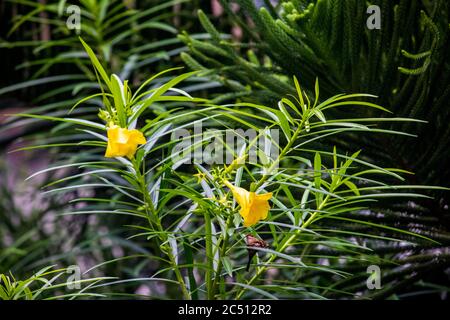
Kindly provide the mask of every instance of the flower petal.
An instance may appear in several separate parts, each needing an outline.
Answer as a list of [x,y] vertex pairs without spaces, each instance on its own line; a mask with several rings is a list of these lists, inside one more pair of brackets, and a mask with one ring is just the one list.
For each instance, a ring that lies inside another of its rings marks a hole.
[[225,185],[232,191],[234,197],[243,210],[244,209],[248,207],[250,203],[250,192],[249,192],[243,188],[238,187],[234,186],[230,183],[228,181],[224,181]]
[[241,207],[240,214],[244,220],[244,226],[248,227],[254,225],[259,221],[267,218],[268,212],[270,210],[270,206],[268,200],[270,200],[272,196],[272,193],[258,194],[254,192],[250,192],[242,188],[234,186],[226,180],[224,183],[232,192],[234,197],[238,203]]
[[134,129],[130,131],[130,141],[137,144],[144,144],[147,142],[145,137],[141,131]]
[[267,218],[268,212],[270,210],[270,206],[268,202],[268,200],[255,198],[251,206],[251,214],[259,220],[263,220],[263,219]]
[[107,148],[105,153],[105,157],[121,157],[126,156],[131,159],[136,152],[138,144],[143,144],[147,142],[144,136],[140,131],[135,129],[129,130],[125,128],[121,128],[117,125],[111,124],[108,128],[107,133],[108,139],[108,143]]

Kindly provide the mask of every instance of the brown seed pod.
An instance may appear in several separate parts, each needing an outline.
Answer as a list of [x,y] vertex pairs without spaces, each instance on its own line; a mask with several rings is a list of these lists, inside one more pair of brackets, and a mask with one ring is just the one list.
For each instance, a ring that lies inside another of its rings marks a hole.
[[268,248],[269,244],[265,241],[257,238],[249,234],[247,235],[246,236],[246,242],[248,249],[248,253],[249,257],[246,269],[246,271],[248,271],[250,266],[251,261],[255,254],[258,251],[251,248]]

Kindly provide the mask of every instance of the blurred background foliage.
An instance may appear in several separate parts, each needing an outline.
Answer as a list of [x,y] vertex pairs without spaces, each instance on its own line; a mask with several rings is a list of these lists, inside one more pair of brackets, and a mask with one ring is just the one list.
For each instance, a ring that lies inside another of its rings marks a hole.
[[[236,1],[80,0],[82,37],[97,54],[109,73],[116,73],[137,87],[147,76],[170,67],[184,65],[202,73],[185,81],[180,89],[222,103],[246,101],[272,106],[285,95],[296,93],[292,75],[297,75],[304,89],[313,93],[316,76],[320,82],[322,101],[338,93],[363,92],[379,96],[376,102],[393,112],[393,116],[417,118],[428,123],[385,123],[384,129],[401,130],[418,136],[348,133],[316,142],[314,149],[331,150],[334,145],[348,154],[363,149],[363,160],[389,168],[395,167],[415,173],[406,176],[405,184],[423,184],[449,187],[450,97],[449,22],[450,3],[445,0],[388,0],[372,1],[350,0],[285,1],[241,0]],[[111,190],[80,190],[49,197],[38,192],[40,188],[69,173],[80,172],[75,168],[49,172],[38,179],[23,181],[35,171],[69,161],[76,163],[98,159],[95,149],[90,152],[64,148],[60,141],[78,142],[86,138],[86,134],[63,125],[26,119],[14,120],[1,115],[0,120],[0,222],[0,273],[13,272],[18,278],[29,276],[44,266],[57,263],[65,267],[71,264],[82,265],[84,271],[102,262],[130,256],[94,270],[94,276],[113,276],[122,279],[137,279],[156,270],[159,266],[141,258],[151,253],[151,245],[143,238],[126,239],[131,234],[124,225],[134,224],[128,216],[89,215],[57,216],[58,213],[82,208],[88,204],[74,198],[112,198]],[[374,233],[370,225],[355,224],[350,221],[323,220],[321,228],[355,231],[347,239],[371,248],[378,261],[389,260],[383,267],[383,291],[368,291],[366,287],[366,269],[374,260],[338,247],[315,246],[309,253],[316,261],[355,274],[348,279],[335,284],[326,297],[337,298],[347,295],[338,292],[350,292],[370,298],[399,298],[428,296],[445,299],[450,286],[450,221],[448,192],[430,190],[425,192],[434,199],[407,201],[382,200],[373,205],[370,210],[351,212],[347,216],[412,232],[432,238],[440,243],[421,241],[416,245],[364,237],[365,232]],[[0,113],[31,112],[63,117],[76,101],[95,92],[99,87],[92,68],[75,31],[66,27],[68,1],[46,0],[33,1],[13,0],[1,3],[0,52],[3,74],[0,80]],[[113,292],[117,295],[139,294],[164,297],[177,296],[174,288],[154,282],[146,283],[136,280],[98,288],[98,292]],[[368,4],[380,5],[382,17],[381,30],[370,30],[365,27]],[[71,115],[88,119],[96,118],[100,101],[95,99],[78,107]],[[355,113],[335,111],[333,118],[380,117],[385,116],[371,108]],[[333,283],[333,279],[311,271],[301,279],[325,287]],[[377,229],[375,234],[410,241],[410,235],[387,229]],[[41,144],[54,145],[51,151],[38,149],[9,153],[18,148],[36,145],[37,140]],[[343,254],[359,257],[341,262]],[[102,206],[88,208],[101,211],[110,204]],[[159,83],[169,80],[164,74]],[[151,112],[158,114],[157,105]]]

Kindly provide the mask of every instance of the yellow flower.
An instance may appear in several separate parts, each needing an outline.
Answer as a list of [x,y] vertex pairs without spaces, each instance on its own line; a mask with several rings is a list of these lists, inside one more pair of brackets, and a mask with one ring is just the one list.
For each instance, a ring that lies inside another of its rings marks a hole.
[[249,227],[266,218],[268,214],[270,207],[268,200],[270,200],[272,196],[272,193],[261,194],[257,194],[254,192],[250,192],[242,188],[234,186],[226,180],[225,184],[232,192],[234,197],[240,206],[240,214],[244,220],[244,226]]
[[133,157],[137,149],[138,144],[145,144],[146,140],[144,136],[140,131],[135,129],[131,130],[126,129],[113,124],[109,126],[107,131],[108,141],[105,157],[119,157],[126,156],[130,159]]

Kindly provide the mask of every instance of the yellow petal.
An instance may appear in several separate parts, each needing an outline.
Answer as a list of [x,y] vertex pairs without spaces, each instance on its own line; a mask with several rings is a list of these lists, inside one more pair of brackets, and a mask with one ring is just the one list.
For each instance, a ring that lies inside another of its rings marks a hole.
[[251,206],[250,212],[251,211],[253,216],[260,220],[267,218],[268,212],[270,210],[270,206],[268,202],[268,201],[271,197],[271,194],[266,194],[262,195],[256,195],[256,196]]
[[121,157],[126,156],[131,159],[136,152],[138,144],[143,144],[147,142],[144,136],[140,131],[135,129],[129,130],[125,128],[121,128],[113,124],[109,126],[107,131],[108,141],[107,148],[105,153],[105,157]]
[[249,218],[250,212],[250,206],[245,206],[247,207],[241,207],[240,211],[239,212],[242,217],[244,220],[244,221]]
[[106,151],[105,153],[105,157],[110,157],[108,158],[114,157],[114,153],[112,149],[113,149],[111,143],[108,142]]
[[270,193],[260,194],[255,195],[255,200],[260,201],[267,201],[271,199],[273,194],[272,193],[271,191]]
[[130,131],[124,128],[119,128],[118,131],[117,137],[115,142],[123,144],[125,144],[129,142],[131,134],[130,135]]
[[234,186],[226,180],[224,183],[232,192],[234,197],[241,207],[239,214],[244,218],[244,226],[249,227],[266,218],[270,209],[269,201],[272,197],[272,193],[258,194],[254,192],[250,192],[242,188]]
[[251,217],[251,218],[244,219],[244,226],[246,227],[250,227],[254,225],[258,222],[259,222],[259,220],[255,218]]
[[243,209],[247,208],[249,206],[250,198],[250,192],[242,188],[234,186],[230,183],[228,181],[224,181],[225,185],[232,191],[234,197],[238,203],[241,207]]
[[118,133],[119,127],[115,125],[108,128],[107,131],[108,140],[115,141],[117,140]]
[[137,149],[137,145],[133,144],[135,145],[129,145],[128,148],[128,152],[127,150],[126,156],[130,159],[132,159],[134,155],[135,154]]
[[121,156],[126,156],[130,151],[130,146],[128,144],[124,144],[118,143],[116,144],[117,148],[117,155],[123,157]]
[[134,129],[130,131],[130,139],[133,143],[140,144],[144,144],[147,142],[145,137],[144,137],[143,133],[138,130]]
[[107,148],[106,150],[105,157],[116,157],[119,152],[119,150],[118,146],[113,140],[109,139],[108,140]]
[[260,220],[257,217],[251,214],[250,214],[245,217],[243,217],[244,219],[244,226],[249,227],[257,223]]

